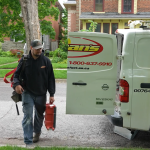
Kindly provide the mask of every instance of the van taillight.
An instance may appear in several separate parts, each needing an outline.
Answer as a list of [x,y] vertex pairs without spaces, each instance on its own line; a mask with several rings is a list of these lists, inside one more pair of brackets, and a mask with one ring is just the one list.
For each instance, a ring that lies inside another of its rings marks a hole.
[[127,81],[120,79],[119,84],[119,100],[122,102],[129,102],[129,85]]

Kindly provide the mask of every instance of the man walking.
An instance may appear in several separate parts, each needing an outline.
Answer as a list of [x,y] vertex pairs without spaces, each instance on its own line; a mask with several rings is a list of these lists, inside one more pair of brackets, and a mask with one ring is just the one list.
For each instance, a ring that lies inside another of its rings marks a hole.
[[[13,83],[14,81],[13,87],[18,94],[22,94],[22,102],[24,117],[22,123],[22,125],[24,133],[24,141],[26,145],[26,147],[30,148],[33,147],[33,142],[35,142],[39,141],[39,138],[41,133],[41,129],[43,124],[43,120],[44,118],[43,114],[45,110],[46,99],[46,95],[47,91],[49,92],[50,96],[49,102],[52,103],[54,102],[55,84],[55,79],[51,62],[50,62],[49,58],[48,58],[44,56],[44,52],[42,52],[42,44],[40,40],[35,39],[35,40],[31,42],[31,49],[29,53],[28,58],[26,61],[25,66],[22,73],[21,72],[23,64],[23,58],[20,60],[16,71],[14,75]],[[19,79],[20,73],[22,74],[22,78],[24,84],[22,86]],[[34,109],[34,122],[33,119],[33,107]],[[34,131],[34,135],[33,137],[33,133]]]

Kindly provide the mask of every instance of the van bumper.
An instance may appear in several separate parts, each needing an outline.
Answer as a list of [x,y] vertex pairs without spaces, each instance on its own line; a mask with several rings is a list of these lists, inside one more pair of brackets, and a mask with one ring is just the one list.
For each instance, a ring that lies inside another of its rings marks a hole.
[[112,115],[108,115],[106,116],[112,124],[116,126],[123,127],[123,119],[124,118],[120,117],[119,118]]

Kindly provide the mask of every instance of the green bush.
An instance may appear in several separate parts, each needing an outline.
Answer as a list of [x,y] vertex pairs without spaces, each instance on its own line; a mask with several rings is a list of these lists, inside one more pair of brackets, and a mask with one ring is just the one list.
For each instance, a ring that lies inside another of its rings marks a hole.
[[52,62],[55,63],[63,61],[65,59],[67,59],[67,53],[62,50],[62,49],[59,48],[55,50],[53,54],[53,57]]
[[12,57],[14,55],[9,51],[2,51],[0,48],[0,57]]
[[55,63],[57,63],[62,61],[64,60],[60,57],[53,57],[52,61],[50,62]]
[[64,60],[65,59],[67,59],[67,53],[66,52],[62,52],[61,54],[61,58]]
[[59,48],[63,50],[64,52],[68,52],[68,39],[64,39],[66,40],[60,40],[59,44]]
[[62,60],[64,61],[58,62],[61,64],[67,64],[67,59]]
[[59,48],[57,49],[53,52],[53,57],[61,57],[61,53],[64,51]]
[[54,51],[50,51],[49,53],[49,57],[53,57]]
[[18,52],[21,56],[23,55],[23,51],[21,50],[15,49],[11,49],[10,52],[12,55],[17,56]]

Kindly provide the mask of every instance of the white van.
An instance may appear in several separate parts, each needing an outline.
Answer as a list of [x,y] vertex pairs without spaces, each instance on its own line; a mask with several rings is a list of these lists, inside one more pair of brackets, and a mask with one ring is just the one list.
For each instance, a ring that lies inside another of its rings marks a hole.
[[[150,30],[138,29],[119,29],[116,31],[116,35],[112,35],[103,33],[75,32],[69,33],[68,42],[68,60],[67,83],[67,89],[66,114],[98,115],[107,115],[115,127],[113,131],[129,139],[133,139],[137,132],[133,131],[141,130],[150,131]],[[119,92],[115,90],[119,88]]]

